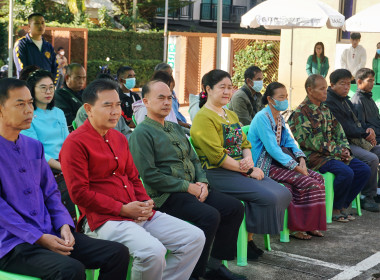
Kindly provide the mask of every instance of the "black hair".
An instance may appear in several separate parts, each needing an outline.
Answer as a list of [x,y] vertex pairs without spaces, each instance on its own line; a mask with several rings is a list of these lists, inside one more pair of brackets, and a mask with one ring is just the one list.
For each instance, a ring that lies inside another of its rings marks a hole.
[[374,78],[375,77],[375,73],[372,69],[366,68],[363,68],[359,69],[356,73],[356,77],[355,75],[356,80],[364,80],[370,76],[371,74]]
[[[376,51],[375,58],[375,59],[379,59],[380,57],[380,53],[379,55]],[[380,43],[380,42],[379,41],[376,45],[377,47]]]
[[320,60],[322,64],[323,63],[325,59],[325,57],[324,50],[325,52],[324,44],[321,42],[317,42],[314,47],[314,51],[312,60],[316,63],[317,63],[317,59],[316,48],[318,45],[322,47],[322,52],[320,56]]
[[[28,87],[34,100],[33,101],[33,105],[35,110],[37,108],[36,104],[35,89],[37,83],[44,78],[50,78],[53,84],[54,84],[54,80],[53,75],[49,72],[45,70],[37,70],[32,73],[29,76],[26,81]],[[53,109],[55,101],[54,95],[52,101],[48,104],[47,105],[47,109],[49,110]]]
[[347,78],[351,79],[352,77],[352,75],[350,71],[346,69],[337,69],[331,73],[329,77],[331,85],[332,84],[336,84],[339,80],[343,79],[347,79]]
[[154,71],[164,71],[169,68],[171,68],[171,66],[169,64],[165,63],[160,63],[156,65],[154,69]]
[[361,34],[359,33],[354,33],[356,32],[352,33],[351,32],[350,38],[353,40],[361,39]]
[[259,67],[255,66],[251,66],[245,70],[244,75],[244,81],[246,82],[247,79],[253,79],[257,73],[262,72],[262,71]]
[[36,65],[31,65],[24,67],[21,71],[19,77],[20,80],[22,80],[26,81],[27,79],[30,75],[32,73],[35,71],[40,69],[40,67]]
[[314,74],[310,75],[307,79],[305,83],[305,89],[307,93],[307,88],[315,88],[316,82],[316,80],[320,79],[324,79],[324,77],[318,74]]
[[44,15],[40,13],[31,13],[33,14],[29,15],[27,19],[29,24],[30,24],[30,23],[34,17],[43,17],[44,19]]
[[142,98],[147,97],[145,96],[149,94],[151,90],[151,86],[156,83],[158,82],[162,82],[166,84],[163,80],[162,80],[156,79],[158,80],[152,80],[150,81],[142,87]]
[[64,48],[63,47],[59,47],[57,50],[57,52],[58,52],[63,49],[64,51]]
[[4,79],[0,79],[0,104],[3,105],[4,105],[6,101],[9,97],[9,91],[18,88],[27,87],[27,85],[25,81],[20,80],[13,78],[2,78]]
[[125,73],[125,72],[133,70],[133,68],[129,66],[121,66],[117,71],[117,77],[119,80],[119,77]]
[[98,98],[98,94],[103,91],[108,90],[114,90],[118,92],[119,85],[114,81],[107,79],[97,79],[90,83],[85,89],[82,95],[82,99],[83,103],[87,103],[91,105],[94,105]]
[[277,82],[273,82],[268,85],[264,94],[262,97],[262,103],[263,105],[267,105],[268,103],[267,97],[273,97],[275,93],[274,92],[276,89],[281,88],[286,88],[284,87],[286,86],[281,83]]
[[110,74],[106,73],[98,73],[96,77],[96,79],[108,79],[114,81],[115,81],[114,77]]
[[77,63],[72,63],[66,66],[67,67],[66,70],[66,76],[70,76],[75,69],[78,68],[84,68],[81,64]]
[[155,71],[151,79],[152,81],[154,80],[161,81],[168,85],[170,88],[170,84],[175,82],[172,76],[166,72],[164,71]]
[[208,85],[212,90],[214,86],[225,78],[228,77],[231,81],[231,77],[229,73],[225,71],[217,69],[213,70],[212,70],[204,75],[202,78],[202,86],[204,90],[204,97],[203,97],[203,93],[200,97],[199,107],[202,108],[203,106],[207,101],[208,94],[206,88]]

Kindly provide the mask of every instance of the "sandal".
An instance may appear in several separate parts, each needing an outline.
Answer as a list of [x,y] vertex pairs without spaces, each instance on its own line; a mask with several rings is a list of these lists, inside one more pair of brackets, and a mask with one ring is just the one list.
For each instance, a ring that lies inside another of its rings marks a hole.
[[294,231],[295,232],[290,232],[289,236],[295,238],[295,239],[304,240],[311,240],[312,236],[307,234],[306,232]]
[[306,233],[312,236],[319,237],[324,237],[324,235],[321,231],[317,230],[313,230],[315,231],[307,231]]
[[352,213],[348,213],[344,211],[341,211],[341,213],[347,220],[352,221],[356,219],[353,215]]
[[333,215],[332,217],[332,221],[340,222],[345,223],[349,222],[348,218],[347,220],[346,217],[344,215],[340,214],[341,215]]

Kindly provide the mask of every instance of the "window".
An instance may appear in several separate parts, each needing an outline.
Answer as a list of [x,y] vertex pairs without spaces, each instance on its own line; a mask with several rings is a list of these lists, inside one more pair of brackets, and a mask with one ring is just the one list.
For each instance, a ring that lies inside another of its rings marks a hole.
[[[340,11],[345,17],[345,19],[347,19],[351,17],[351,16],[355,14],[356,6],[356,0],[340,0]],[[344,31],[342,31],[341,28],[338,32],[338,41],[341,42],[348,42],[350,38],[350,32]]]

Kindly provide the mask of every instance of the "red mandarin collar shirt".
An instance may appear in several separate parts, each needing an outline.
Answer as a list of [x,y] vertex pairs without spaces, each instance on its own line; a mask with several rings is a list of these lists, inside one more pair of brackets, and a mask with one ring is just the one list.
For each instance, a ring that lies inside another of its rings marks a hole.
[[145,190],[138,176],[138,172],[131,155],[126,137],[118,131],[110,129],[103,138],[92,126],[90,122],[86,120],[83,125],[69,135],[62,147],[59,158],[61,163],[63,174],[71,197],[74,203],[78,205],[81,215],[78,225],[79,229],[84,216],[86,216],[90,229],[93,231],[109,220],[117,221],[122,220],[132,220],[119,215],[122,205],[135,201],[144,201],[150,199]]

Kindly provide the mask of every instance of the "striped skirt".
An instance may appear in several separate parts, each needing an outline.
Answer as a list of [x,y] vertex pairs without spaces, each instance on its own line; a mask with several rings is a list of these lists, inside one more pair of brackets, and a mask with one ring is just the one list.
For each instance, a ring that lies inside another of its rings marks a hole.
[[295,171],[279,167],[275,165],[271,165],[269,173],[270,178],[284,185],[292,194],[292,200],[288,208],[288,228],[292,231],[301,231],[326,230],[325,192],[324,181],[323,177],[315,171],[308,170],[309,176],[303,175]]

